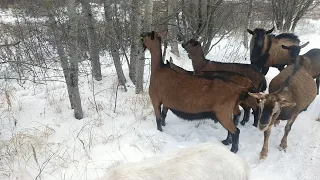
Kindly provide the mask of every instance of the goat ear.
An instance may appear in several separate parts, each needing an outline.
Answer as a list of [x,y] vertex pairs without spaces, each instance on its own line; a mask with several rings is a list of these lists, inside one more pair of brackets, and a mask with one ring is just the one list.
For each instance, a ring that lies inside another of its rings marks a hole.
[[248,29],[247,28],[247,32],[251,34],[252,36],[254,33],[252,30]]
[[285,99],[282,99],[282,101],[281,99],[279,103],[281,107],[291,107],[296,106],[296,103],[294,102],[290,102]]
[[266,34],[270,34],[274,29],[276,27],[272,26],[274,27],[269,30],[267,32],[266,30]]
[[290,47],[283,45],[282,44],[282,48],[285,49],[290,50]]
[[300,49],[303,48],[309,44],[309,41],[304,44],[300,46]]
[[162,39],[166,37],[168,34],[168,29],[166,29],[158,33],[159,35]]
[[256,93],[252,93],[248,92],[249,95],[257,99],[261,99],[260,100],[265,98],[266,94]]

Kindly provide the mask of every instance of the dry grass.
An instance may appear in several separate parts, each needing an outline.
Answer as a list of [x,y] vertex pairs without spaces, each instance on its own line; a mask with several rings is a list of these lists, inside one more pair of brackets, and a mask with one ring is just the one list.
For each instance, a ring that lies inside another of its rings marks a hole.
[[141,119],[145,120],[147,116],[152,114],[153,112],[153,111],[150,99],[148,94],[147,93],[143,93],[141,94],[137,94],[133,96],[128,98],[125,100],[125,104],[127,104],[136,119]]

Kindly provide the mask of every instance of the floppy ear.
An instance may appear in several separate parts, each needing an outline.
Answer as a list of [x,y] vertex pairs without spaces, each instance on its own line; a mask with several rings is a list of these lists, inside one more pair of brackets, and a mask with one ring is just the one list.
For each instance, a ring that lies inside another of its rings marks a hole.
[[274,29],[275,27],[273,25],[273,28],[267,31],[266,30],[266,34],[270,34]]
[[285,99],[281,99],[279,102],[280,106],[283,107],[291,107],[296,106],[296,103],[294,102],[290,102]]
[[282,44],[282,48],[285,49],[290,50],[290,47],[283,45]]
[[305,46],[309,44],[309,41],[304,44],[300,46],[300,49],[305,47]]
[[266,94],[258,93],[252,93],[248,92],[249,95],[257,99],[261,99],[260,100],[265,98]]
[[247,28],[247,32],[251,34],[252,36],[254,33],[252,30],[248,29]]

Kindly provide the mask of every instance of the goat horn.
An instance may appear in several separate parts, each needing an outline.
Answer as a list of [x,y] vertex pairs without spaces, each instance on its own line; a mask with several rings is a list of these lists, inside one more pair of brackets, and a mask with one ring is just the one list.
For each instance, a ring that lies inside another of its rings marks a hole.
[[270,34],[274,29],[276,27],[272,26],[274,27],[269,30],[267,32],[266,30],[266,34]]
[[254,93],[248,92],[249,95],[255,98],[260,99],[264,99],[266,96],[266,94],[258,93]]
[[304,44],[300,46],[300,48],[304,48],[305,46],[309,44],[309,41]]

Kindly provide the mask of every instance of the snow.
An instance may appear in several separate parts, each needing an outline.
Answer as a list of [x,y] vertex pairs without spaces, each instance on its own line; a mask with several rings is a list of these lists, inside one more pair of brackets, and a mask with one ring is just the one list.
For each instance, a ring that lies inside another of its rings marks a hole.
[[[22,87],[14,82],[1,82],[0,103],[0,152],[0,179],[7,180],[11,179],[26,180],[36,179],[39,174],[42,180],[55,180],[59,179],[80,180],[91,180],[103,176],[109,168],[128,162],[138,162],[145,158],[159,154],[174,151],[180,148],[207,142],[218,143],[226,137],[227,131],[219,124],[215,124],[212,120],[195,121],[191,122],[182,120],[168,111],[167,124],[164,128],[164,132],[157,131],[153,110],[147,91],[149,81],[150,59],[147,60],[145,71],[145,85],[146,93],[139,95],[134,95],[134,85],[128,81],[128,92],[124,92],[120,85],[116,99],[117,80],[115,70],[111,62],[110,56],[108,54],[101,56],[101,62],[110,62],[102,66],[103,78],[101,82],[92,81],[91,76],[82,76],[79,83],[84,115],[82,120],[73,119],[73,112],[70,108],[66,88],[63,82],[49,82],[45,85],[38,85],[28,82]],[[259,160],[259,153],[262,147],[263,139],[263,133],[253,126],[253,116],[245,126],[238,125],[241,131],[238,155],[246,159],[251,167],[251,180],[281,180],[285,179],[296,180],[314,180],[320,178],[320,136],[319,132],[320,122],[316,121],[320,114],[318,108],[320,104],[319,95],[306,111],[301,113],[292,127],[288,140],[288,147],[287,152],[279,151],[278,146],[283,135],[285,122],[281,122],[279,126],[272,128],[269,144],[269,154],[266,160]],[[241,46],[241,38],[231,37],[222,41],[212,51],[206,58],[219,61],[231,61],[248,63],[248,51]],[[304,20],[298,28],[296,33],[300,38],[302,42],[310,41],[309,45],[304,48],[301,53],[319,47],[320,34],[318,30],[320,25],[319,21]],[[175,64],[192,71],[191,59],[189,60],[185,51],[180,47],[181,57],[176,57],[170,54],[168,49],[167,59],[172,56]],[[269,82],[279,71],[272,67],[266,77]],[[129,81],[127,64],[123,63],[123,67],[127,80]],[[9,94],[11,102],[11,108],[7,102],[5,91]],[[117,101],[116,111],[114,112],[115,101]],[[150,57],[149,51],[145,56]]]

